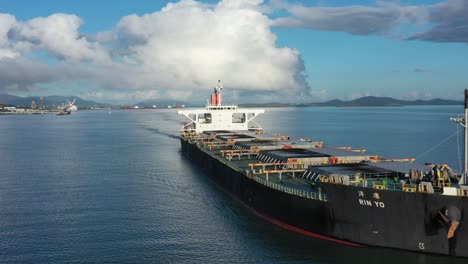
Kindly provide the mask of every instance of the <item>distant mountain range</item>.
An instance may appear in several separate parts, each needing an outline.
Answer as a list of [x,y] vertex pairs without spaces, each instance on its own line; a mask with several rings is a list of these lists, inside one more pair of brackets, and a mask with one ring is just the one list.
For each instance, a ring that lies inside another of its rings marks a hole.
[[[416,100],[412,101],[400,100],[388,97],[382,97],[368,96],[353,100],[345,101],[336,99],[325,102],[317,103],[288,104],[284,103],[269,103],[259,104],[255,103],[241,104],[238,106],[245,107],[319,107],[324,106],[347,107],[361,107],[384,106],[406,106],[439,105],[461,105],[464,103],[460,101],[442,99],[422,100]],[[63,96],[44,96],[44,102],[45,106],[58,106],[67,102],[67,99],[72,100],[76,98],[75,104],[80,108],[99,107],[110,107],[114,105],[91,101],[82,99],[78,97],[72,96],[67,97]],[[8,104],[23,107],[30,107],[33,100],[35,101],[37,106],[39,106],[40,102],[39,96],[22,97],[6,94],[0,94],[0,104]],[[147,100],[133,105],[137,105],[141,107],[155,105],[160,106],[187,105],[187,102],[176,102],[168,100]]]
[[361,107],[384,106],[412,106],[435,105],[461,105],[464,103],[460,101],[440,99],[439,98],[430,100],[416,100],[412,101],[400,100],[388,97],[383,97],[368,96],[348,101],[344,101],[336,99],[325,102],[317,103],[290,104],[275,103],[257,104],[243,104],[239,106],[248,107],[258,106],[267,107],[284,107],[288,106],[305,107],[309,107],[313,106],[317,107],[324,106],[347,107]]
[[[44,103],[45,107],[56,106],[60,106],[66,103],[68,98],[70,101],[76,98],[75,105],[80,108],[93,107],[108,107],[112,105],[91,101],[85,100],[78,97],[72,96],[67,97],[63,96],[44,96]],[[20,107],[30,107],[33,99],[38,107],[40,104],[40,96],[21,97],[7,94],[0,94],[0,104],[5,104],[14,105]]]
[[[79,108],[102,107],[111,107],[115,105],[108,104],[87,100],[81,99],[80,97],[72,96],[44,96],[44,106],[59,106],[67,102],[67,97],[70,101],[76,98],[75,104]],[[30,107],[33,99],[38,107],[40,103],[40,96],[34,96],[24,97],[16,96],[8,94],[0,94],[0,104],[5,104],[12,105],[20,107]],[[148,100],[134,104],[128,104],[134,106],[139,106],[141,107],[157,105],[158,106],[172,106],[176,103],[172,100]],[[185,102],[177,102],[177,105],[185,105]]]

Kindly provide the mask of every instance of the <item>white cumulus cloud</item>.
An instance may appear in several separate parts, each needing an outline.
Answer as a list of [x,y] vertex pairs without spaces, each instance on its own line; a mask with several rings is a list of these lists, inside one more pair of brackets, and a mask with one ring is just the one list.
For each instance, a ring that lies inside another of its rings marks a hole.
[[138,72],[139,78],[135,79],[133,85],[137,87],[148,85],[173,89],[205,89],[212,86],[217,79],[222,79],[226,86],[242,90],[272,91],[286,93],[303,93],[309,91],[303,76],[303,65],[298,51],[290,48],[276,46],[276,36],[271,30],[271,20],[259,11],[262,1],[250,1],[224,0],[213,6],[190,0],[184,0],[177,3],[171,3],[160,11],[141,16],[129,15],[120,20],[117,27],[122,39],[128,46],[129,55],[141,65]]
[[[121,18],[114,28],[92,34],[82,34],[79,29],[85,22],[77,15],[57,13],[46,17],[38,17],[24,21],[18,21],[14,16],[7,14],[0,14],[0,65],[7,69],[7,65],[17,60],[16,65],[28,65],[28,71],[21,74],[11,75],[0,90],[12,92],[15,87],[24,91],[31,87],[42,87],[46,93],[49,84],[66,81],[71,83],[85,80],[90,87],[88,94],[99,94],[122,102],[143,99],[163,99],[172,98],[187,99],[192,95],[202,90],[209,93],[218,79],[222,79],[227,93],[230,88],[232,93],[242,98],[267,94],[295,97],[310,94],[309,87],[305,79],[303,62],[298,51],[288,47],[279,47],[276,42],[278,37],[271,30],[272,20],[264,14],[268,8],[264,6],[262,0],[223,0],[215,4],[207,4],[192,0],[182,0],[175,3],[170,3],[160,10],[142,15],[131,14]],[[63,79],[63,71],[55,71],[58,67],[43,67],[49,63],[45,61],[27,61],[35,56],[26,56],[38,52],[45,52],[67,67],[67,73],[72,73],[75,67],[80,74],[69,74]],[[74,91],[66,91],[64,86],[64,94],[72,94]]]
[[74,61],[89,60],[100,62],[104,62],[109,60],[106,50],[97,42],[89,42],[87,38],[79,33],[79,29],[84,22],[78,16],[74,15],[57,13],[46,17],[39,17],[23,22],[16,23],[12,31],[13,41],[17,42],[15,47],[21,47],[26,50],[31,49],[35,49],[44,50],[57,57],[62,59]]
[[17,19],[13,16],[9,14],[0,14],[0,59],[4,58],[8,58],[10,59],[15,57],[19,55],[20,54],[15,51],[14,51],[10,45],[8,37],[8,33],[15,24]]

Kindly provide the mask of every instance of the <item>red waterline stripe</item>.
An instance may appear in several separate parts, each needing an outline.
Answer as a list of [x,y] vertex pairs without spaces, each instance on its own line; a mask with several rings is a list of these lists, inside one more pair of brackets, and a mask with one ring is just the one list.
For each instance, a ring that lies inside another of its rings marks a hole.
[[289,225],[271,217],[265,214],[255,210],[255,212],[267,220],[276,224],[284,228],[300,233],[317,238],[331,241],[351,246],[361,247],[365,246],[364,245],[332,238],[327,236],[325,236],[308,231]]

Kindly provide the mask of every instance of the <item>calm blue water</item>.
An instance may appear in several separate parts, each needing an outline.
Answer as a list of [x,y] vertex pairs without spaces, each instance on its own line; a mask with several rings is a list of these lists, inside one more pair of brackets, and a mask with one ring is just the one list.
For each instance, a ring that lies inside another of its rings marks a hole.
[[[0,262],[5,263],[353,263],[466,263],[462,260],[384,249],[348,247],[303,236],[281,228],[264,220],[222,191],[199,170],[182,156],[177,135],[183,120],[174,110],[143,110],[139,111],[80,111],[69,116],[0,116]],[[290,108],[270,109],[258,120],[267,131],[288,134],[295,137],[307,137],[337,146],[349,145],[355,148],[365,148],[386,157],[419,157],[420,161],[445,162],[458,170],[459,164],[457,147],[456,126],[447,119],[463,111],[461,106],[440,107],[340,108]],[[447,138],[445,143],[425,153]]]

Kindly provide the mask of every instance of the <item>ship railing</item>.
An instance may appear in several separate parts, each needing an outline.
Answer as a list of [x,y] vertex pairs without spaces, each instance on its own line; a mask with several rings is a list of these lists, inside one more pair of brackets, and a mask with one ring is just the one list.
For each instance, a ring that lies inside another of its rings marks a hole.
[[365,179],[383,178],[389,178],[398,177],[399,173],[397,172],[381,172],[379,173],[358,173],[354,175],[357,177],[361,176]]
[[403,188],[404,184],[393,182],[386,182],[387,189],[386,187],[386,189],[390,190],[399,191],[403,190]]
[[[258,163],[250,163],[249,162],[248,167],[249,165],[254,174],[256,173],[260,173],[260,174],[267,170],[267,167],[273,168],[273,170],[277,170],[285,168],[300,169],[303,171],[305,170],[304,168],[304,164],[300,164],[296,162],[262,162]],[[255,168],[262,168],[257,170]]]
[[234,145],[231,143],[227,142],[215,139],[216,138],[208,138],[204,140],[203,139],[202,143],[205,148],[209,148],[209,150],[218,149]]
[[357,179],[351,179],[349,184],[358,187],[372,188],[376,189],[389,190],[402,190],[402,184],[398,182],[394,182],[393,178],[385,178],[379,177],[381,178],[373,178],[363,179],[365,178]]
[[241,161],[241,157],[243,157],[247,156],[248,159],[250,159],[254,156],[258,155],[258,152],[254,151],[246,150],[226,150],[222,152],[223,157],[230,161],[235,157],[237,157],[239,161],[240,159]]
[[202,138],[203,140],[203,137],[197,136],[193,137],[189,137],[188,139],[191,144],[195,144],[200,147],[203,145]]
[[241,153],[227,153],[226,156],[226,160],[227,158],[230,162],[234,157],[237,157],[238,160],[241,160],[242,157],[247,157],[247,159],[251,159],[251,157],[256,155],[259,153],[253,152],[245,152]]
[[354,175],[350,175],[350,179],[351,185],[361,187],[365,187],[377,189],[396,190],[401,190],[403,189],[402,185],[399,181],[401,173],[395,172],[383,172],[379,173],[357,173]]
[[265,170],[262,172],[266,174],[265,175],[268,182],[269,174],[278,174],[279,179],[281,182],[283,173],[288,174],[294,179],[297,172],[298,173],[302,173],[306,171],[305,169],[298,169],[286,168],[282,168],[284,169],[272,170]]
[[314,192],[310,191],[302,190],[295,188],[288,187],[283,185],[271,182],[257,176],[254,176],[253,179],[258,182],[270,188],[287,193],[297,196],[298,196],[310,199],[323,201],[327,201],[326,195],[322,193],[318,192]]
[[196,134],[189,137],[191,143],[195,143],[199,146],[207,147],[206,146],[207,143],[212,143],[215,139],[205,135]]
[[[323,182],[348,185],[357,187],[396,191],[411,192],[434,193],[443,193],[443,187],[435,185],[435,186],[430,182],[411,181],[407,178],[400,178],[401,173],[381,173],[377,174],[367,174],[365,178],[363,175],[320,175],[320,181]],[[336,179],[349,177],[349,180],[344,181],[340,181]],[[468,187],[466,192],[460,196],[468,196]]]
[[377,189],[386,190],[398,191],[411,192],[436,193],[442,193],[444,188],[436,185],[434,186],[429,182],[421,182],[417,183],[413,182],[397,182],[392,178],[383,178],[381,179],[371,179],[359,181],[351,181],[352,185],[357,187],[361,187]]
[[201,140],[206,138],[207,137],[198,134],[190,133],[183,133],[184,137],[188,139],[192,142],[197,142]]

